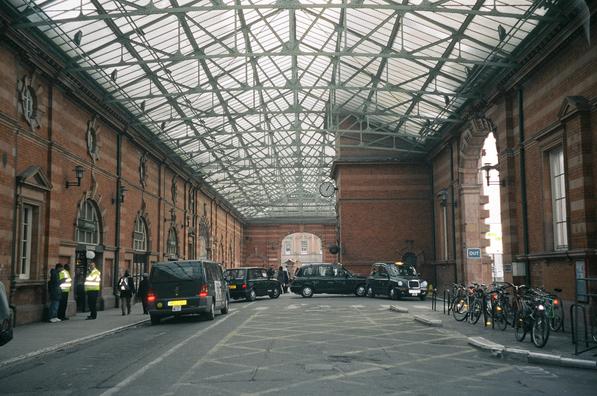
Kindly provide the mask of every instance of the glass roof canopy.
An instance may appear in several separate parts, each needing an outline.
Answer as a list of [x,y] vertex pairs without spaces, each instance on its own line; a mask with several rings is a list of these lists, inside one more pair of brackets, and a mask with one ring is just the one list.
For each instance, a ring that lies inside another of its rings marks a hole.
[[21,29],[39,29],[71,59],[67,72],[88,74],[106,90],[107,101],[125,106],[144,128],[148,129],[248,219],[284,217],[335,217],[334,198],[323,198],[318,191],[319,184],[329,179],[330,169],[338,150],[354,148],[387,151],[388,157],[411,158],[424,155],[446,125],[461,122],[459,111],[467,101],[478,99],[491,78],[517,69],[516,49],[541,22],[547,24],[559,22],[548,9],[554,1],[520,0],[399,1],[369,0],[141,0],[9,0],[20,15],[14,26]]

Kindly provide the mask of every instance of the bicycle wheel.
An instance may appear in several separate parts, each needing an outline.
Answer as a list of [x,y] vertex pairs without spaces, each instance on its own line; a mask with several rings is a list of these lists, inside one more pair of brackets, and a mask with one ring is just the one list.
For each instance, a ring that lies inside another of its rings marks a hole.
[[458,297],[453,304],[453,306],[452,311],[454,319],[458,321],[462,321],[466,319],[468,314],[469,308],[468,301],[467,299],[463,297]]
[[503,331],[507,328],[508,324],[507,315],[506,317],[505,307],[501,305],[503,304],[500,302],[496,302],[494,305],[494,312],[493,314],[495,326],[499,329]]
[[514,321],[515,336],[516,340],[521,342],[525,340],[527,330],[525,329],[527,328],[526,323],[526,319],[523,313],[521,312],[517,312]]
[[550,327],[546,315],[543,313],[538,314],[533,323],[531,334],[531,338],[533,343],[536,347],[541,348],[545,346],[549,337],[550,331]]
[[548,321],[549,323],[550,330],[555,331],[559,331],[563,326],[563,322],[564,312],[562,302],[558,299],[554,299],[552,303],[551,311],[552,311]]
[[479,299],[475,299],[471,305],[470,311],[469,314],[469,323],[474,324],[476,324],[481,316],[482,312],[482,305],[480,300]]

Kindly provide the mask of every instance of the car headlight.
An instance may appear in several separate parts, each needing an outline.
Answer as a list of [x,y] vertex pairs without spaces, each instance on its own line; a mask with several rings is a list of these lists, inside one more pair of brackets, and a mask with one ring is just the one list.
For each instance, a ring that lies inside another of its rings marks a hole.
[[403,286],[403,282],[402,281],[398,281],[398,286],[401,286],[399,287]]
[[423,288],[427,288],[428,284],[426,281],[422,281],[420,284],[420,287]]

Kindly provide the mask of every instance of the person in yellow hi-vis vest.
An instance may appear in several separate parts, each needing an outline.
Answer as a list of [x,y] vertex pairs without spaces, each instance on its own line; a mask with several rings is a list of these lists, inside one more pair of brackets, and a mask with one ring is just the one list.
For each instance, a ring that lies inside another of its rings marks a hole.
[[96,267],[94,262],[91,262],[88,267],[88,274],[85,280],[84,286],[87,298],[90,314],[86,319],[91,320],[96,319],[97,315],[96,304],[100,289],[101,273]]
[[72,286],[72,282],[70,274],[70,268],[69,264],[65,264],[63,268],[58,275],[59,279],[59,283],[61,291],[61,295],[58,312],[58,318],[62,320],[66,320],[70,319],[66,316],[66,311],[68,299],[68,296]]

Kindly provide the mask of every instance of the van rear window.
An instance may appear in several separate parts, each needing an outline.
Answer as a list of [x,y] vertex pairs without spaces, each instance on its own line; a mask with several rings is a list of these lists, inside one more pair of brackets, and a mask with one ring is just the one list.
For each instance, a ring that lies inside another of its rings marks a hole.
[[203,276],[202,265],[198,263],[183,263],[171,262],[173,263],[155,265],[152,269],[150,278],[152,282],[163,282],[187,280],[202,280]]

